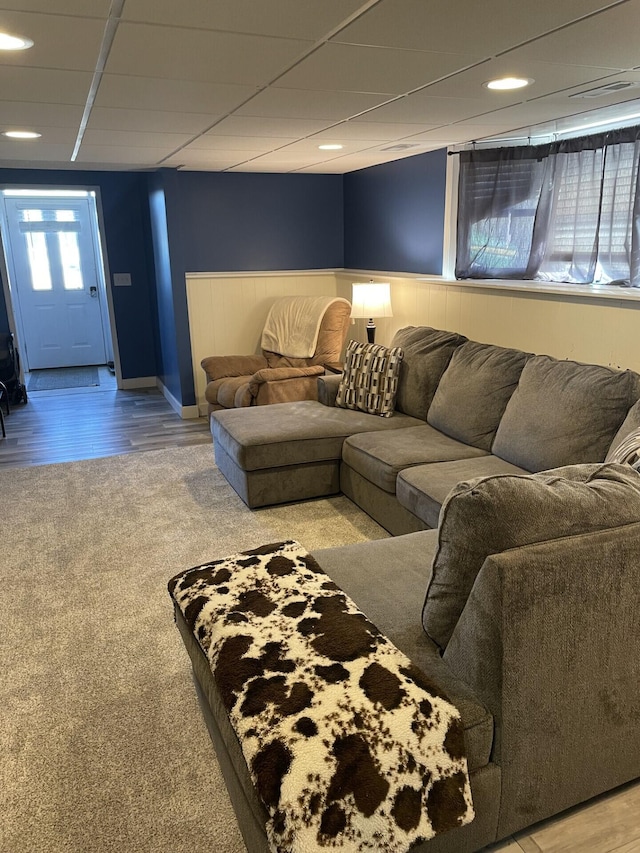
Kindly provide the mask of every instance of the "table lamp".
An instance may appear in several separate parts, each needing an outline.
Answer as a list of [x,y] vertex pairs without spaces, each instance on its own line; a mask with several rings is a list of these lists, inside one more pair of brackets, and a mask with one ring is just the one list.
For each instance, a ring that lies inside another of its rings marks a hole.
[[351,317],[357,319],[364,318],[369,319],[366,326],[368,342],[374,344],[376,327],[373,318],[393,316],[390,298],[390,283],[376,283],[372,281],[367,283],[352,283],[352,304]]

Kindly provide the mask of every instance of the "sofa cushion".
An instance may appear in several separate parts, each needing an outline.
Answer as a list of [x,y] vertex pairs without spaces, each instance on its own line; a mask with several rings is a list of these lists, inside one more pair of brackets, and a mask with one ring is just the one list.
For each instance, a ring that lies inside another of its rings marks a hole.
[[428,410],[441,377],[448,365],[454,350],[468,339],[464,336],[456,333],[438,330],[428,327],[418,327],[408,326],[397,331],[392,341],[392,347],[401,347],[404,353],[396,401],[396,410],[426,421]]
[[427,422],[448,435],[466,443],[489,451],[508,402],[516,387],[525,364],[530,355],[519,350],[468,341],[454,351],[449,364],[440,380],[427,415]]
[[478,573],[487,556],[521,546],[629,524],[640,520],[640,475],[628,466],[610,463],[571,466],[527,476],[492,476],[459,483],[448,496],[442,508],[438,533],[438,548],[433,561],[431,579],[426,592],[423,610],[423,625],[426,632],[441,648],[445,648],[461,614]]
[[614,437],[634,400],[637,375],[630,371],[617,371],[603,366],[583,364],[573,361],[560,361],[548,356],[535,356],[528,360],[522,372],[518,386],[508,403],[491,449],[494,454],[518,466],[533,472],[562,465],[603,461]]
[[418,425],[419,421],[399,413],[394,418],[382,418],[360,412],[324,406],[316,401],[297,401],[239,409],[219,410],[211,414],[211,429],[215,442],[241,470],[251,471],[340,459],[344,438],[355,433],[394,429]]
[[396,479],[399,471],[410,466],[443,460],[464,459],[486,455],[485,451],[460,442],[440,432],[427,424],[415,427],[394,431],[392,436],[386,432],[383,438],[377,433],[363,433],[352,436],[345,441],[342,452],[342,461],[362,476],[382,489],[393,494],[396,489]]
[[441,508],[447,496],[459,482],[475,478],[501,474],[519,475],[530,473],[493,455],[485,455],[478,457],[461,460],[441,462],[419,465],[402,470],[398,475],[396,483],[396,496],[399,503],[431,528],[437,528]]
[[335,405],[342,408],[353,409],[384,417],[390,417],[394,411],[399,372],[404,352],[398,347],[389,348],[375,344],[366,344],[350,340],[346,350],[344,368],[339,384]]

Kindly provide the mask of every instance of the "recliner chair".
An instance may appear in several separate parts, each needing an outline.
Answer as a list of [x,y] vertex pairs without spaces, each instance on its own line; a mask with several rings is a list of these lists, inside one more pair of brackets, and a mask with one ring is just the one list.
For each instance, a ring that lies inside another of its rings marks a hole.
[[339,362],[349,325],[351,306],[349,301],[340,297],[286,296],[276,300],[272,305],[266,320],[261,339],[261,355],[210,356],[202,360],[201,365],[205,371],[208,381],[205,391],[209,412],[222,409],[303,400],[317,400],[317,376],[325,372],[324,365]]

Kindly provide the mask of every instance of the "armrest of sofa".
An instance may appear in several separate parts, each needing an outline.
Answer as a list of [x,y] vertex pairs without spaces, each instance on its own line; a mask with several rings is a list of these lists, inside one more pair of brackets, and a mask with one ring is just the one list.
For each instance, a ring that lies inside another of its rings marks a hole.
[[637,629],[637,613],[640,606],[636,569],[640,562],[640,521],[622,526],[511,549],[486,558],[442,658],[456,675],[469,685],[493,714],[495,725],[493,760],[502,766],[503,791],[498,838],[640,776],[640,742],[636,734],[640,712],[640,634]]
[[229,377],[242,376],[251,376],[257,371],[268,366],[266,358],[260,355],[232,355],[228,356],[213,356],[205,358],[201,361],[201,365],[207,376],[208,381]]
[[318,401],[323,404],[330,407],[334,407],[341,378],[341,374],[329,374],[320,376],[317,381]]

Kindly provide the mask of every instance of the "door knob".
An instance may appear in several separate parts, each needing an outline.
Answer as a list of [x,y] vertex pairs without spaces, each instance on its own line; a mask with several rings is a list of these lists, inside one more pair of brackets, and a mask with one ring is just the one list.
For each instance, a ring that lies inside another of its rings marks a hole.
[[89,288],[90,296],[93,298],[97,298],[98,295],[96,286],[90,286]]

